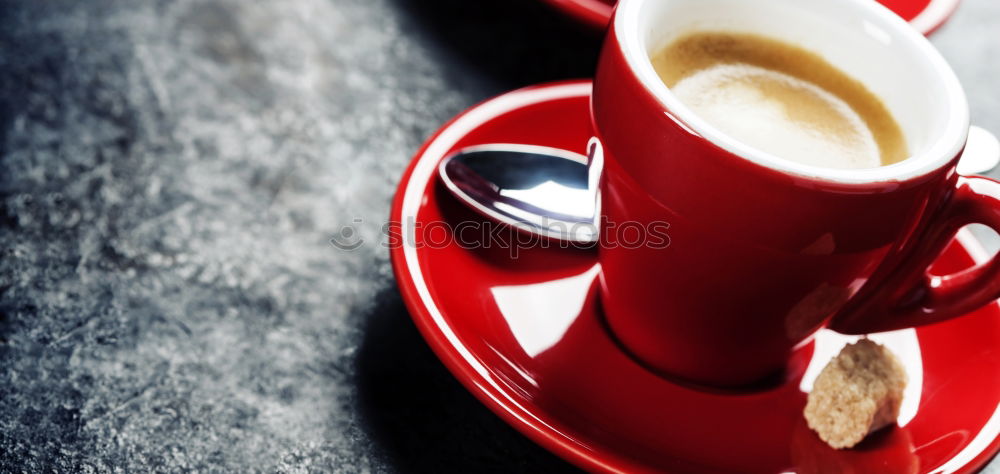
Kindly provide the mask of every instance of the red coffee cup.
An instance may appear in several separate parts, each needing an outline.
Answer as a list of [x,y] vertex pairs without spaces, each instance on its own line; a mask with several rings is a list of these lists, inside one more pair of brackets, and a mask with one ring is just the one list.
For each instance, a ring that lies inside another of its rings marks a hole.
[[[955,169],[968,137],[969,113],[965,95],[954,73],[928,41],[893,13],[871,0],[624,0],[619,3],[599,62],[591,105],[599,142],[591,148],[595,159],[603,157],[600,196],[602,225],[609,230],[627,223],[668,223],[669,246],[621,245],[613,232],[603,232],[600,248],[602,302],[610,330],[628,351],[654,369],[704,384],[728,387],[750,383],[782,369],[792,349],[825,324],[840,332],[858,334],[934,323],[962,315],[1000,297],[1000,259],[954,275],[930,276],[926,270],[962,226],[977,222],[1000,230],[1000,183],[986,178],[958,176]],[[825,169],[782,159],[740,143],[715,129],[677,99],[655,73],[649,55],[678,35],[697,30],[750,32],[784,40],[817,53],[864,84],[884,101],[905,132],[912,157],[896,164],[869,169]]]

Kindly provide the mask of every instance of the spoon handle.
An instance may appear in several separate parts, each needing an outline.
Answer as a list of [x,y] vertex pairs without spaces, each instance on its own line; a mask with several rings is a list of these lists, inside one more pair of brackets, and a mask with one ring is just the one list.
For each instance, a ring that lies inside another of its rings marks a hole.
[[599,231],[600,227],[601,212],[600,189],[600,181],[603,171],[604,163],[603,148],[600,140],[596,137],[592,137],[587,145],[588,189],[590,193],[590,198],[594,204],[594,212],[593,223],[595,228]]

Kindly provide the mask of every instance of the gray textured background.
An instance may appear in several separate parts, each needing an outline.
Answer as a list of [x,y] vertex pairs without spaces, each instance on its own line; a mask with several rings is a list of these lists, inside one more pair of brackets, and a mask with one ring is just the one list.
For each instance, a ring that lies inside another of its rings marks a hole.
[[[508,428],[467,394],[439,364],[411,324],[397,294],[385,249],[373,244],[346,254],[327,241],[358,218],[361,237],[374,241],[397,181],[413,151],[438,125],[475,102],[505,90],[545,80],[589,76],[600,40],[531,0],[272,0],[0,1],[0,472],[209,471],[563,471],[571,468]],[[968,88],[975,123],[1000,132],[1000,35],[1000,2],[966,0],[955,19],[934,38]]]

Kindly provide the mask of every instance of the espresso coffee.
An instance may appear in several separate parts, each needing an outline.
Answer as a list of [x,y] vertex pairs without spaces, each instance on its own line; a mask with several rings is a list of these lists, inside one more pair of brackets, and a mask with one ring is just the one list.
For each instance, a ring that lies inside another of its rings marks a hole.
[[882,101],[862,84],[814,53],[799,47],[759,35],[728,32],[699,32],[686,35],[670,43],[652,57],[652,63],[661,79],[682,102],[711,125],[741,142],[784,159],[827,168],[871,168],[899,162],[907,158],[908,150],[900,127]]

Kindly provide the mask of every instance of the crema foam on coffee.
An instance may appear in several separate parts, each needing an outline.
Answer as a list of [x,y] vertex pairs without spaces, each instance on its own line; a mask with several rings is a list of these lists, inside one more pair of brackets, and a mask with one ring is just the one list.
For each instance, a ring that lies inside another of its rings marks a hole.
[[686,35],[670,43],[651,58],[658,74],[678,99],[711,125],[731,137],[752,147],[788,160],[828,168],[872,168],[904,160],[909,154],[899,125],[880,99],[859,82],[835,67],[815,53],[774,39],[752,34],[724,32],[699,32]]

